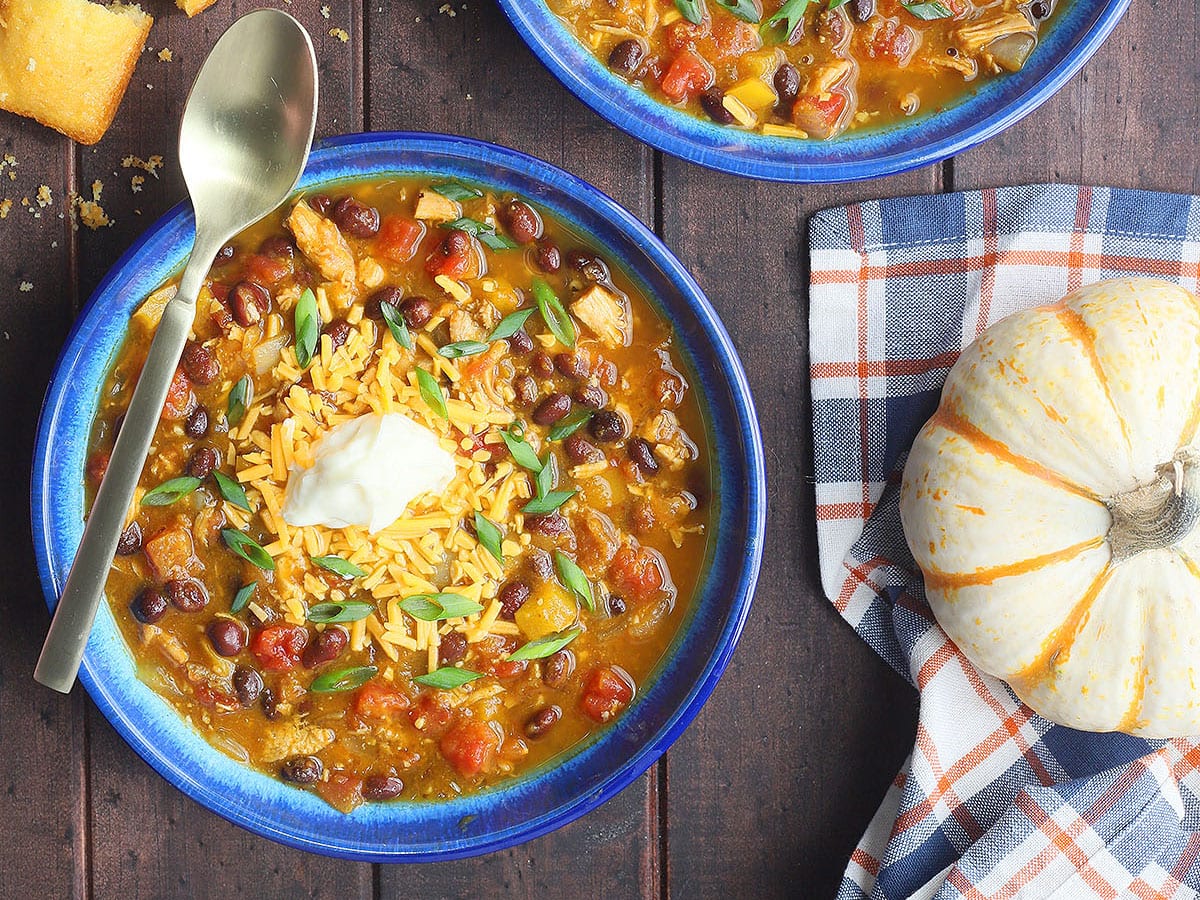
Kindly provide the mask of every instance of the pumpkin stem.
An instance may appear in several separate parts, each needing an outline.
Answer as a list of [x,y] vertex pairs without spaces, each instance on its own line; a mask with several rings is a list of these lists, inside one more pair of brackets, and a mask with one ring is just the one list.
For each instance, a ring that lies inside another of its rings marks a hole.
[[1108,503],[1113,518],[1108,537],[1114,561],[1119,562],[1144,551],[1172,546],[1192,532],[1200,520],[1200,460],[1190,452],[1161,467],[1155,480],[1118,496]]

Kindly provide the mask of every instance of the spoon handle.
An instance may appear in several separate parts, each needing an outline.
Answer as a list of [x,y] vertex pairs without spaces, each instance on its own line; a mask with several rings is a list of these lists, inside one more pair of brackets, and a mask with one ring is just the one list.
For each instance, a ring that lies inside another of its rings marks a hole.
[[79,548],[57,605],[34,675],[35,681],[66,694],[74,684],[117,547],[173,377],[193,323],[198,292],[220,244],[197,240],[176,295],[165,307],[93,505],[87,519]]

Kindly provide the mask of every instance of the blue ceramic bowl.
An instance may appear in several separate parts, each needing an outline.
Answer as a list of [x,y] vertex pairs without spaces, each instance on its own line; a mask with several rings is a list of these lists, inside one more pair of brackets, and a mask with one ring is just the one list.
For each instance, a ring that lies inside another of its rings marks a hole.
[[[765,478],[760,434],[744,372],[723,326],[695,282],[651,232],[608,197],[566,172],[512,150],[454,137],[397,133],[348,136],[320,143],[300,183],[303,190],[339,180],[407,173],[434,173],[525,195],[600,242],[672,322],[704,408],[714,477],[714,521],[702,583],[672,647],[631,709],[597,737],[557,762],[485,792],[447,802],[372,804],[343,816],[314,795],[247,768],[214,749],[136,676],[133,659],[106,604],[102,607],[79,675],[98,707],[139,754],[180,790],[225,818],[269,838],[306,850],[368,861],[418,861],[455,858],[508,847],[562,826],[612,797],[640,775],[684,730],[711,692],[731,656],[749,608],[760,564],[765,518]],[[50,384],[39,425],[32,483],[33,534],[40,576],[49,606],[54,607],[82,533],[85,455],[100,390],[123,339],[130,314],[144,296],[182,267],[194,234],[190,208],[180,205],[152,226],[117,263],[93,295],[70,334]]]
[[787,182],[824,183],[868,179],[924,166],[970,149],[1014,124],[1057,92],[1097,50],[1127,8],[1128,0],[1060,0],[1061,9],[1021,72],[988,81],[959,103],[947,110],[871,130],[858,130],[827,142],[771,137],[716,125],[654,99],[615,75],[568,31],[543,0],[498,0],[519,33],[547,67],[574,94],[617,127],[660,150],[707,167],[753,178]]

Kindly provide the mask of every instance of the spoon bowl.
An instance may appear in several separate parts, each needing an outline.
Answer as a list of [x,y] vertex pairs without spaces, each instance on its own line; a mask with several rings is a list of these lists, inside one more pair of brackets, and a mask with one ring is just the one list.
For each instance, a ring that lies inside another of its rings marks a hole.
[[219,39],[202,66],[188,98],[181,127],[179,157],[195,213],[196,234],[178,292],[165,307],[94,502],[34,674],[36,681],[66,694],[74,685],[129,507],[195,315],[196,298],[218,250],[236,234],[275,209],[294,191],[309,155],[315,124],[317,92],[316,59],[310,37],[297,20],[277,10],[263,9],[241,16]]

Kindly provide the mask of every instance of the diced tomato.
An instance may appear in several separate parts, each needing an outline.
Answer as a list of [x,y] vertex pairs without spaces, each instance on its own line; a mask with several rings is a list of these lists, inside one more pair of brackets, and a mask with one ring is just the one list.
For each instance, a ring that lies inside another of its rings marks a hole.
[[607,722],[618,712],[630,703],[634,695],[634,687],[629,676],[617,667],[603,666],[593,670],[585,685],[580,704],[584,713],[597,722]]
[[684,50],[672,60],[660,84],[663,93],[670,99],[677,102],[688,98],[708,88],[713,83],[714,74],[711,68],[698,54],[691,50]]
[[386,258],[395,262],[406,262],[412,259],[421,240],[425,233],[425,227],[423,223],[398,215],[385,216],[380,225],[376,246],[378,251]]
[[[445,275],[455,279],[465,276],[471,264],[471,253],[470,240],[465,242],[453,241],[448,237],[439,243],[432,253],[427,257],[425,268],[430,277],[435,278],[439,275]],[[461,243],[465,249],[461,252],[454,252],[453,243]]]
[[292,269],[290,259],[256,254],[249,257],[244,268],[244,278],[262,285],[274,285],[291,273]]
[[268,626],[258,631],[254,636],[251,643],[251,650],[264,672],[283,672],[291,670],[300,664],[302,652],[308,642],[308,633],[306,629],[298,625],[282,623]]
[[435,694],[425,694],[418,699],[409,712],[409,719],[414,728],[432,736],[439,736],[446,732],[454,719],[454,712]]
[[666,562],[656,550],[633,543],[627,543],[616,552],[608,569],[609,580],[614,592],[637,604],[645,604],[660,598],[673,589]]
[[476,775],[493,765],[496,752],[502,742],[500,737],[487,723],[472,721],[463,721],[445,734],[440,741],[440,749],[443,756],[461,775],[468,776]]
[[664,28],[664,41],[670,49],[677,52],[694,47],[697,42],[709,36],[712,23],[711,19],[705,16],[700,23],[692,23],[682,19],[676,21]]
[[214,707],[231,710],[240,708],[240,703],[236,697],[206,681],[199,681],[193,684],[193,695],[200,704],[211,708]]
[[106,473],[110,460],[110,454],[105,451],[97,451],[89,457],[86,467],[86,472],[88,480],[92,485],[99,485]]
[[358,717],[380,720],[394,719],[410,708],[410,700],[405,694],[381,681],[371,681],[360,688],[353,702],[353,711]]
[[839,131],[839,121],[848,103],[846,95],[840,91],[822,95],[802,95],[798,97],[793,108],[792,119],[796,126],[815,138],[824,139],[832,136]]
[[349,813],[363,803],[362,791],[363,779],[350,773],[339,770],[332,770],[327,779],[322,779],[316,783],[315,790],[318,795],[333,807],[344,813]]
[[189,570],[197,565],[195,558],[192,537],[187,528],[177,527],[168,527],[146,538],[143,545],[143,551],[155,579],[159,581],[177,580],[188,577]]
[[197,401],[192,391],[191,384],[185,373],[181,369],[177,369],[170,384],[163,409],[162,417],[171,420],[181,420],[187,418],[195,409]]
[[889,58],[901,66],[908,63],[917,47],[918,40],[914,31],[908,25],[902,25],[896,20],[885,18],[877,20],[874,30],[867,44],[868,54],[873,58]]

